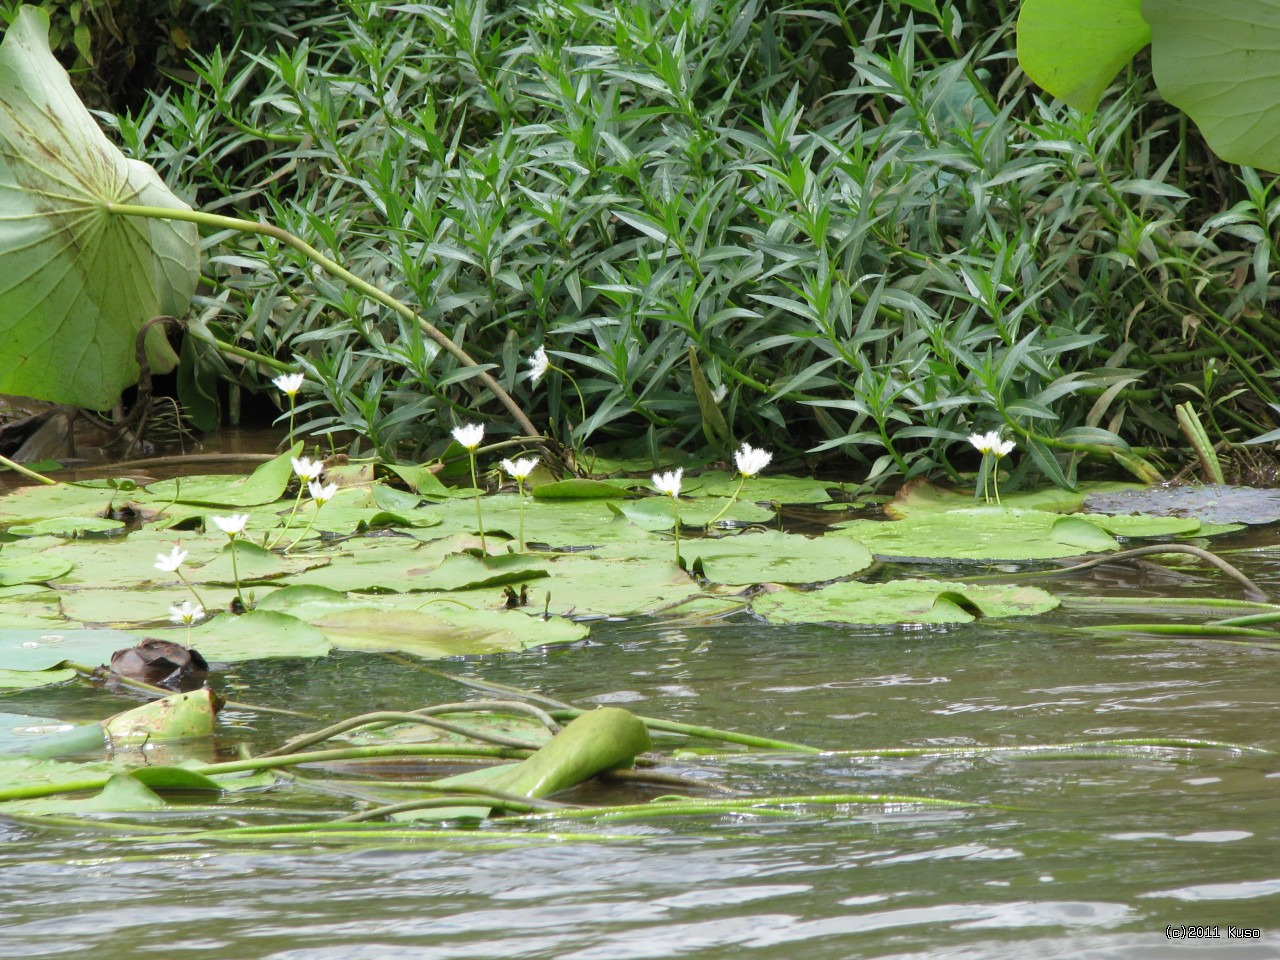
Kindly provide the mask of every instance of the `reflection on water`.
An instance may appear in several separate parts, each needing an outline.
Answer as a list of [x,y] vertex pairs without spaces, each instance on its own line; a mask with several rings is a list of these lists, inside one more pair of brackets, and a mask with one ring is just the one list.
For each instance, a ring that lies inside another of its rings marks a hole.
[[[978,801],[991,806],[958,810],[843,808],[785,818],[730,818],[608,826],[629,839],[520,846],[502,850],[371,849],[337,852],[127,841],[0,823],[0,862],[4,883],[0,957],[126,958],[175,956],[311,960],[523,957],[592,960],[665,957],[960,960],[996,958],[1272,958],[1280,954],[1280,769],[1276,754],[1147,752],[1120,757],[955,756],[878,760],[817,756],[704,763],[721,782],[766,793],[889,792]],[[1034,621],[920,630],[809,627],[600,625],[588,646],[446,664],[455,673],[528,687],[578,702],[622,702],[638,712],[838,747],[1041,743],[1104,737],[1172,736],[1231,741],[1280,750],[1280,654],[1239,646],[1096,637],[1067,630],[1072,614],[1061,612]],[[341,655],[321,662],[246,663],[219,681],[240,700],[270,698],[330,716],[458,698],[456,686],[372,655]],[[273,743],[306,724],[241,714],[227,737]],[[1218,926],[1216,941],[1166,940],[1170,924]],[[45,692],[5,696],[1,710],[39,714]],[[1262,942],[1227,938],[1228,927],[1260,928]]]

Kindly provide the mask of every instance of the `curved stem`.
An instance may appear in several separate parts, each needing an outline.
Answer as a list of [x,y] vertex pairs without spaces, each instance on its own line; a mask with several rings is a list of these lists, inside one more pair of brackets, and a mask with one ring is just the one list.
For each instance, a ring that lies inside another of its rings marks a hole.
[[[343,281],[358,291],[414,323],[427,335],[462,364],[473,367],[479,366],[478,362],[448,336],[405,304],[343,267],[297,236],[276,225],[196,211],[106,202],[103,206],[108,212],[129,216],[184,221],[216,229],[225,229],[268,236],[306,256],[332,276]],[[476,376],[507,409],[523,431],[531,435],[539,434],[518,404],[487,371],[480,371]]]

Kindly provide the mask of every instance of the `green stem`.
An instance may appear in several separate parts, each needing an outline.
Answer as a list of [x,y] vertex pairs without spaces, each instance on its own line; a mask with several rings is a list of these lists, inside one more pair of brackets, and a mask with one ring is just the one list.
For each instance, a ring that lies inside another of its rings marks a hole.
[[[284,526],[272,542],[267,549],[274,550],[289,530],[299,508],[302,498],[303,487],[305,486],[305,481],[299,477],[299,488],[291,511]],[[292,429],[289,437],[292,438]]]
[[[637,715],[637,719],[644,723],[648,729],[737,744],[752,747],[814,754],[824,752],[819,748],[803,744],[755,736],[736,732]],[[571,720],[588,712],[577,708],[549,710],[550,715],[557,720]]]
[[176,574],[181,581],[192,594],[201,607],[208,610],[207,606],[192,584],[184,576],[179,569],[175,571]]
[[0,465],[8,468],[31,479],[47,485],[57,485],[56,481],[17,463],[3,456],[0,456]]
[[[102,207],[108,212],[129,216],[190,222],[201,226],[269,236],[305,256],[332,276],[343,281],[359,292],[392,310],[405,319],[416,324],[424,333],[466,367],[479,367],[478,362],[443,332],[400,301],[343,267],[297,236],[275,225],[197,211],[107,202]],[[476,376],[507,409],[526,434],[537,436],[538,432],[517,403],[488,372],[482,370]]]
[[469,461],[473,487],[476,491],[475,498],[475,502],[479,535],[481,540],[482,552],[487,556],[487,546],[481,511],[480,498],[476,468],[475,450],[469,450]]
[[740,474],[739,482],[734,492],[729,500],[713,518],[707,524],[708,527],[714,526],[717,521],[729,510],[736,501],[743,488],[746,478],[746,474]]
[[522,554],[526,552],[525,544],[524,523],[525,498],[522,478],[517,478],[519,496],[518,551]]
[[233,577],[236,589],[236,599],[242,607],[244,603],[238,574],[238,566],[235,546],[236,536],[232,534],[229,545],[233,570]]
[[672,495],[672,501],[674,524],[675,561],[677,566],[681,565],[680,546],[680,519],[678,507],[678,496]]

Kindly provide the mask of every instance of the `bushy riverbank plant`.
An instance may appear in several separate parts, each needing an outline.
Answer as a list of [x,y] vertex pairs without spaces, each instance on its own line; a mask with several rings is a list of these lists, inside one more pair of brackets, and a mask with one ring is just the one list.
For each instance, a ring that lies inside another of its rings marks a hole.
[[[206,233],[203,294],[189,323],[186,365],[269,395],[283,362],[307,371],[308,390],[297,398],[298,434],[340,432],[386,457],[422,458],[442,449],[452,428],[480,414],[496,439],[514,427],[476,375],[490,372],[549,435],[577,449],[622,440],[634,453],[674,446],[727,459],[742,440],[764,441],[786,459],[823,460],[874,484],[924,474],[955,480],[976,465],[969,434],[996,431],[1019,442],[1018,472],[1069,484],[1085,461],[1150,477],[1182,462],[1173,405],[1191,399],[1216,440],[1244,441],[1272,427],[1276,337],[1268,303],[1275,198],[1271,179],[1217,162],[1142,75],[1114,87],[1097,112],[1083,115],[1039,92],[1015,67],[1012,9],[1006,4],[636,3],[347,4],[319,15],[303,4],[278,45],[223,46],[195,63],[196,81],[159,91],[145,109],[114,121],[119,142],[202,210],[276,222],[416,309],[481,362],[465,366],[399,315],[342,287],[268,237]],[[193,373],[183,379],[187,407],[208,425],[212,388]],[[550,364],[535,382],[525,367],[540,347]]]

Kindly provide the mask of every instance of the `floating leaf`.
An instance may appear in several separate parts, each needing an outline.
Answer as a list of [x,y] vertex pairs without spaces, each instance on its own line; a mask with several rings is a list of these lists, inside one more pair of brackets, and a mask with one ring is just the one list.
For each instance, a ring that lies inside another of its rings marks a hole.
[[[58,578],[69,572],[74,567],[70,561],[58,558],[39,556],[13,556],[13,551],[9,551],[0,556],[0,585],[4,587],[27,583],[39,583]],[[0,605],[0,624],[4,623],[4,608]]]
[[79,517],[60,517],[44,519],[33,523],[12,525],[7,531],[14,536],[27,537],[46,536],[69,537],[85,533],[96,533],[121,530],[126,526],[122,521],[95,516],[83,516]]
[[871,566],[874,559],[870,551],[854,538],[837,536],[809,537],[771,531],[750,531],[732,537],[692,539],[682,544],[682,552],[694,571],[717,583],[743,585],[761,583],[808,583],[853,576]]
[[[684,527],[704,527],[715,518],[752,523],[767,523],[774,520],[775,515],[773,511],[750,501],[738,500],[724,510],[729,501],[728,497],[709,497],[681,501],[679,509],[680,521]],[[664,496],[653,496],[637,500],[608,505],[637,526],[650,531],[670,530],[674,525],[671,498]]]
[[[280,657],[314,657],[328,655],[331,645],[323,632],[297,618],[267,609],[256,609],[242,615],[221,614],[192,631],[192,643],[210,661],[235,661]],[[177,640],[178,632],[173,631],[172,637]],[[185,630],[180,634],[185,639]]]
[[966,560],[1021,560],[1057,558],[1119,548],[1119,544],[1107,537],[1084,536],[1076,520],[1091,523],[1100,528],[1119,527],[1125,536],[1161,536],[1186,530],[1164,518],[1114,518],[1101,515],[1074,515],[1070,524],[1060,525],[1061,516],[1037,510],[1023,510],[1006,507],[985,506],[944,512],[914,513],[900,521],[853,520],[842,523],[825,537],[841,534],[853,537],[878,556],[901,558],[930,558]]
[[[193,224],[162,220],[129,218],[110,213],[107,204],[118,203],[191,210],[166,188],[151,166],[127,158],[109,141],[73,91],[67,74],[49,50],[47,12],[24,4],[0,42],[0,203],[6,213],[0,223],[0,339],[5,343],[5,361],[0,367],[0,391],[100,410],[113,406],[123,389],[138,381],[135,340],[144,323],[159,315],[182,316],[190,303],[198,278],[198,232]],[[146,336],[146,354],[154,372],[167,372],[177,364],[177,357],[157,326]]]
[[160,481],[149,485],[145,491],[149,502],[174,502],[222,507],[237,507],[258,506],[279,500],[293,475],[292,459],[301,453],[303,445],[300,441],[290,450],[259,466],[249,475],[203,475]]
[[979,585],[927,580],[901,580],[882,583],[841,582],[813,591],[783,590],[757,597],[751,604],[756,613],[773,623],[801,623],[834,622],[869,624],[884,623],[965,623],[983,617],[1035,616],[1059,605],[1056,597],[1034,586]]
[[157,742],[211,736],[214,727],[215,711],[212,691],[206,687],[185,693],[174,694],[118,714],[101,722],[102,729],[112,743],[144,742]]
[[567,499],[619,499],[628,496],[631,489],[642,485],[640,481],[628,480],[598,480],[586,478],[573,478],[566,480],[550,482],[536,485],[533,489],[533,496],[540,500]]
[[[340,592],[319,587],[288,587],[271,594],[256,613],[281,611],[320,630],[337,648],[404,652],[426,657],[439,657],[502,652],[582,639],[589,633],[585,626],[562,619],[541,620],[520,612],[491,609],[476,609],[448,594],[422,595],[382,598],[349,598]],[[492,592],[494,606],[500,602],[500,592]]]
[[[759,476],[748,479],[743,485],[740,496],[751,502],[773,502],[791,504],[828,502],[832,499],[828,490],[843,486],[837,482],[786,476]],[[740,476],[722,471],[710,471],[689,480],[683,487],[688,494],[699,496],[732,496],[738,487]]]

